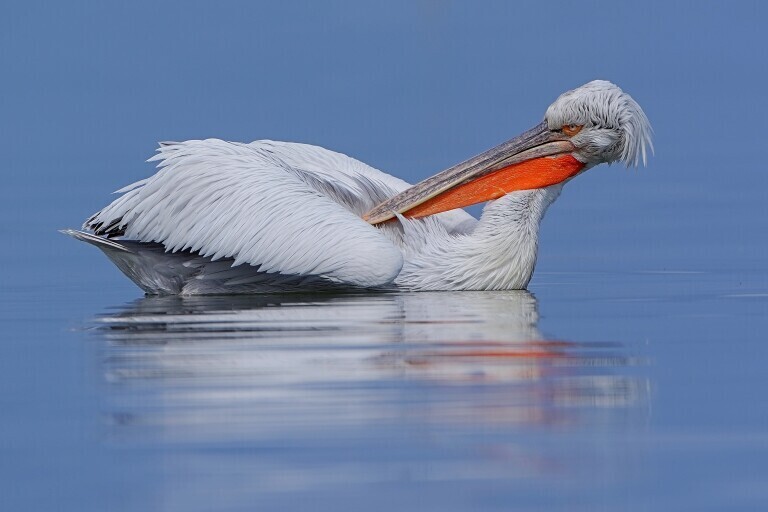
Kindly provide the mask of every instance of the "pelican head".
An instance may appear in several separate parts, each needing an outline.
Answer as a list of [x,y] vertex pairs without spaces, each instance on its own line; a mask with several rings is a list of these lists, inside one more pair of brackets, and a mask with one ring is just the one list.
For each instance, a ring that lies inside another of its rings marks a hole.
[[603,80],[594,80],[576,89],[564,93],[546,110],[545,123],[550,132],[566,134],[575,148],[572,155],[589,167],[602,163],[623,162],[628,166],[636,166],[641,162],[646,165],[648,151],[653,151],[651,136],[652,130],[646,115],[633,98],[613,83]]
[[549,107],[542,122],[519,136],[427,179],[375,207],[363,217],[373,225],[391,219],[398,213],[411,217],[421,217],[498,198],[510,192],[542,188],[561,183],[598,164],[622,161],[628,166],[646,163],[648,151],[653,151],[650,123],[641,108],[633,98],[610,81],[596,80],[560,95]]

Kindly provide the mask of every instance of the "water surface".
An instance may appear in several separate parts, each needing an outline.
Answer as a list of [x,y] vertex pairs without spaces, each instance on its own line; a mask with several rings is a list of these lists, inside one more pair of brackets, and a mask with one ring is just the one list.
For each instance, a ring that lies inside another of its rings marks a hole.
[[168,499],[183,500],[185,508],[200,502],[194,490],[215,488],[235,504],[260,502],[279,508],[308,502],[333,508],[343,503],[366,509],[405,507],[417,496],[428,496],[429,505],[451,510],[478,500],[506,508],[516,493],[552,481],[584,487],[584,464],[592,467],[587,483],[594,486],[595,473],[609,479],[629,479],[637,468],[636,447],[613,446],[611,455],[599,446],[601,438],[614,439],[647,430],[651,409],[651,381],[644,370],[648,351],[635,340],[574,340],[541,334],[537,300],[529,292],[485,293],[469,292],[326,296],[144,298],[99,317],[94,335],[100,340],[106,382],[110,442],[117,446],[154,446],[173,453],[164,467],[172,476]]
[[[33,447],[16,446],[16,454],[40,453],[39,464],[48,449],[83,472],[63,475],[64,467],[39,476],[75,485],[49,489],[47,496],[82,506],[108,506],[113,510],[243,510],[344,509],[505,510],[565,510],[752,509],[766,502],[768,443],[767,414],[759,404],[767,381],[760,358],[768,299],[763,287],[744,284],[751,276],[685,271],[630,273],[542,273],[535,279],[536,292],[496,292],[140,298],[85,315],[64,338],[48,340],[71,352],[81,375],[80,389],[45,384],[45,412],[46,423],[9,431],[5,439],[22,441],[30,428],[41,434]],[[33,406],[24,403],[16,408],[27,415]],[[35,487],[29,484],[14,490],[17,495]],[[67,367],[50,372],[65,376]],[[71,396],[85,389],[86,397]]]

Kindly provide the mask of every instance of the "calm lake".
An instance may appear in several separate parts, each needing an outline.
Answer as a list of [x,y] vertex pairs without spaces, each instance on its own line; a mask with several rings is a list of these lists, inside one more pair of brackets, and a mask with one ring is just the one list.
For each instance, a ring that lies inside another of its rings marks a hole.
[[768,499],[768,431],[762,397],[768,383],[762,359],[768,292],[743,286],[751,275],[694,271],[623,273],[539,273],[529,292],[491,292],[210,297],[146,297],[95,307],[86,289],[70,287],[65,303],[42,288],[19,290],[2,300],[2,324],[15,336],[1,345],[0,361],[7,364],[11,350],[23,353],[26,365],[4,368],[3,475],[28,474],[3,496],[14,508],[87,510],[475,510],[479,507],[494,510],[755,510]]

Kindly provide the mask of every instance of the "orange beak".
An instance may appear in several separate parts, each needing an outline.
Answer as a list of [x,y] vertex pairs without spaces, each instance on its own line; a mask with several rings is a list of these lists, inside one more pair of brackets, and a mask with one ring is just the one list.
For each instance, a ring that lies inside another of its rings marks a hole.
[[548,130],[547,122],[542,122],[534,128],[511,140],[421,182],[373,208],[363,218],[371,224],[377,224],[394,218],[396,213],[417,218],[498,198],[513,191],[542,188],[562,182],[574,176],[584,168],[584,164],[571,155],[575,148],[566,135]]

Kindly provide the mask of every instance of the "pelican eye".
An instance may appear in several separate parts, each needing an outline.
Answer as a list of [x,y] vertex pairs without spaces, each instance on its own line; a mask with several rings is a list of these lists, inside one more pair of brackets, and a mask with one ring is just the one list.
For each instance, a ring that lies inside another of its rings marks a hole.
[[568,125],[563,125],[561,129],[564,134],[570,137],[577,135],[582,129],[583,125],[570,124]]

